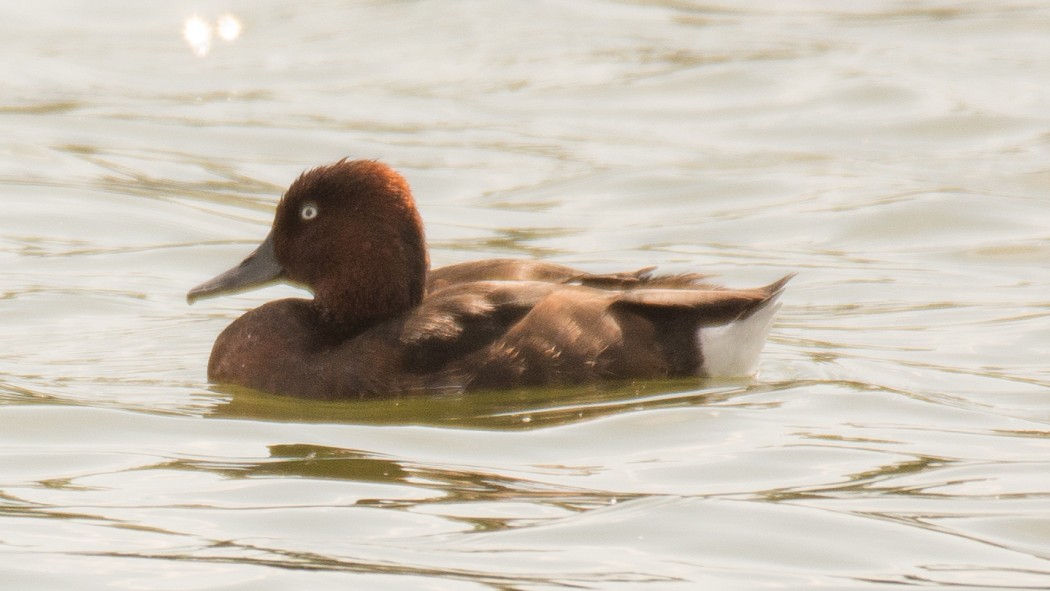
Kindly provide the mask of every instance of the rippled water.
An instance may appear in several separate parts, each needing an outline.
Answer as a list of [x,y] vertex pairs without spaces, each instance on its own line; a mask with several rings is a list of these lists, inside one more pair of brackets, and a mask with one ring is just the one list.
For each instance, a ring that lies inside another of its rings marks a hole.
[[[516,589],[997,588],[1050,587],[1050,275],[1050,6],[1037,2],[710,2],[666,1],[82,3],[56,0],[5,7],[0,115],[0,320],[0,587],[7,589]],[[354,403],[314,403],[208,387],[204,369],[213,337],[243,310],[296,291],[281,287],[186,307],[185,290],[240,260],[265,234],[278,195],[301,170],[345,156],[383,159],[403,171],[416,189],[436,265],[492,256],[536,257],[603,271],[655,265],[668,272],[715,271],[730,285],[757,285],[799,270],[755,380],[657,383]],[[227,13],[243,24],[239,37],[190,46],[182,32],[192,15],[211,26]]]

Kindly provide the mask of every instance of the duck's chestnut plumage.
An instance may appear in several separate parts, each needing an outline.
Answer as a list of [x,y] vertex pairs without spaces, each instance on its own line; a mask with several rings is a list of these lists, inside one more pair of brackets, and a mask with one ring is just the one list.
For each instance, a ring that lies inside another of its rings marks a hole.
[[234,321],[216,339],[208,366],[209,380],[281,394],[320,399],[381,396],[416,390],[564,385],[619,379],[645,379],[695,375],[746,375],[753,370],[790,275],[762,288],[736,290],[706,283],[702,274],[654,276],[651,268],[626,273],[594,274],[547,262],[507,259],[484,260],[429,270],[423,225],[404,177],[377,161],[343,160],[305,172],[291,185],[277,207],[273,227],[258,249],[238,266],[189,291],[189,301],[283,281],[311,290],[314,299],[283,299],[255,308]]

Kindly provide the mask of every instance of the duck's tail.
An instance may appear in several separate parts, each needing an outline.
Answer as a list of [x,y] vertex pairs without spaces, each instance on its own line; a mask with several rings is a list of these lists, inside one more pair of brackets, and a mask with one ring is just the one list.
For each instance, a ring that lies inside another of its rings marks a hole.
[[748,313],[725,324],[716,326],[704,326],[697,330],[697,346],[699,350],[701,375],[711,377],[741,377],[753,374],[774,320],[782,305],[780,298],[784,292],[786,284],[795,274],[790,274],[762,289],[769,295],[760,305],[752,309]]

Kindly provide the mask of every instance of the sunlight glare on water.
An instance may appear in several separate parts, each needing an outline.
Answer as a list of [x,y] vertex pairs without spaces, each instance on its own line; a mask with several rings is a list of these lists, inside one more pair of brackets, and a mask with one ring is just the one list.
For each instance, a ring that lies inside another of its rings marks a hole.
[[[1050,93],[1050,5],[1027,3],[874,0],[849,4],[586,0],[579,2],[369,2],[85,3],[53,0],[10,5],[0,31],[8,50],[0,109],[0,323],[0,589],[750,589],[1045,588],[1050,586],[1050,369]],[[287,285],[186,306],[185,291],[242,260],[265,237],[281,192],[305,169],[344,157],[381,159],[404,173],[417,196],[435,266],[490,257],[538,258],[604,272],[656,266],[664,273],[705,272],[732,286],[757,286],[796,271],[755,379],[684,380],[318,403],[207,384],[205,370],[212,341],[238,315],[273,298],[305,296]]]
[[216,35],[225,42],[233,42],[240,36],[242,28],[241,22],[232,14],[224,14],[218,18],[214,24],[196,14],[186,19],[183,29],[183,37],[195,55],[202,57],[208,55],[212,48],[212,41]]
[[219,37],[225,41],[230,42],[234,41],[240,36],[242,27],[240,22],[235,16],[228,14],[224,14],[218,18],[216,25],[216,29]]
[[208,54],[211,48],[213,33],[212,27],[209,23],[198,16],[194,15],[186,20],[182,35],[195,54],[202,57]]

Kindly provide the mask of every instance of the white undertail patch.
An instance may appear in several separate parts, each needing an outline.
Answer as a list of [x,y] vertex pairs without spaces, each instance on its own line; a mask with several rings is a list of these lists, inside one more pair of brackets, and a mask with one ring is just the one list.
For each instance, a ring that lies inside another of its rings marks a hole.
[[697,330],[697,344],[702,362],[700,369],[700,375],[714,377],[740,377],[753,375],[759,356],[764,346],[774,320],[782,304],[778,301],[781,294],[777,293],[763,306],[748,317],[735,320],[724,325],[703,327]]

